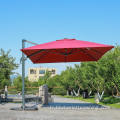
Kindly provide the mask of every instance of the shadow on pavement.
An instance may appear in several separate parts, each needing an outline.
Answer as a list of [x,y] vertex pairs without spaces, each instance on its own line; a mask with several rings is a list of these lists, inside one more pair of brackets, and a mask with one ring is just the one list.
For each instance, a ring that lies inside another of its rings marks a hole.
[[65,103],[59,102],[55,102],[53,103],[49,103],[48,105],[44,105],[41,107],[46,107],[59,108],[106,108],[106,107],[101,105],[90,103]]

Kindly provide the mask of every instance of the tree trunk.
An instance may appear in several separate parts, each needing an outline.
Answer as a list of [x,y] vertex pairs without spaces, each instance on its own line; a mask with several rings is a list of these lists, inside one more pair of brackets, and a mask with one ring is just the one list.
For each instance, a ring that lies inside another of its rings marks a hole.
[[73,88],[73,94],[74,92],[75,96],[79,96],[80,91],[80,87],[77,91],[77,93]]
[[71,96],[73,96],[73,92],[71,90]]
[[77,94],[75,90],[74,89],[72,90],[75,96],[77,96]]
[[112,96],[114,96],[114,89],[112,89]]
[[77,92],[77,95],[80,96],[80,86]]
[[69,96],[69,90],[67,90],[67,96]]
[[90,96],[92,92],[92,91],[91,89],[88,95]]
[[120,93],[116,85],[115,86],[116,92],[117,92],[116,96],[120,96]]
[[101,96],[99,92],[98,93],[97,92],[100,102],[104,94],[104,92],[103,90]]
[[73,94],[74,92],[75,96],[78,96],[77,92],[73,89]]

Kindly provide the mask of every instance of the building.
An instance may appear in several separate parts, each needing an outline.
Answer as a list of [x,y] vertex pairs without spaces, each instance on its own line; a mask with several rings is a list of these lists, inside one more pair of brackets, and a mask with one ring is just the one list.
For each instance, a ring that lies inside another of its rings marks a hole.
[[39,79],[39,78],[44,76],[46,72],[47,71],[51,73],[51,77],[56,75],[56,69],[54,68],[46,68],[40,67],[38,68],[29,68],[28,73],[28,80],[32,82],[40,80]]

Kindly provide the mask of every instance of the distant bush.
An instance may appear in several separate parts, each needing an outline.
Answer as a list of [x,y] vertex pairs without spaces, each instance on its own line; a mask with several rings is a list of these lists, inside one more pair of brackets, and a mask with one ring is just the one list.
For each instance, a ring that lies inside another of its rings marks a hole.
[[66,90],[62,88],[53,88],[52,93],[52,94],[57,95],[66,95]]
[[119,103],[120,102],[120,98],[110,97],[109,97],[101,102],[105,103],[103,104],[110,104]]

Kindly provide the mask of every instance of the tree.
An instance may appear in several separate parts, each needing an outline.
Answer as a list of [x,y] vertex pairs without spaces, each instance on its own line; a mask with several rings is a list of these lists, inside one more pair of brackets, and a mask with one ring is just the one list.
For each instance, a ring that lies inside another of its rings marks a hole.
[[67,92],[67,95],[71,94],[72,96],[73,94],[73,89],[75,85],[74,80],[73,70],[72,67],[66,67],[68,68],[64,71],[62,71],[61,76],[60,80],[61,78],[61,84]]
[[[84,67],[81,66],[81,64],[80,65],[75,64],[75,67],[73,68],[73,73],[72,73],[74,77],[73,78],[74,78],[74,82],[75,82],[74,89],[73,90],[74,90],[74,93],[76,96],[79,96],[80,95],[80,90],[85,90],[85,89],[88,89],[87,85],[88,86],[88,84],[87,84],[87,79],[86,80],[84,75],[85,75],[85,70]],[[74,89],[76,89],[74,90]],[[75,90],[77,90],[75,91]],[[76,92],[77,91],[77,93]]]
[[[18,91],[22,91],[22,76],[18,75],[20,76],[17,76],[14,80],[14,85]],[[26,91],[26,87],[30,87],[32,85],[30,81],[29,82],[28,77],[26,77],[25,80],[25,89]]]
[[106,84],[107,82],[106,86],[108,90],[112,92],[112,96],[113,95],[116,93],[117,96],[120,96],[120,46],[116,46],[113,51],[110,51],[107,55],[107,61],[106,66],[107,70],[106,75],[107,73],[106,78]]
[[14,74],[13,70],[15,70],[18,66],[19,65],[15,63],[15,58],[10,55],[10,50],[6,52],[2,49],[0,49],[0,88],[4,88],[5,85],[10,85],[10,75]]
[[47,84],[48,81],[51,76],[51,73],[47,70],[45,73],[45,75],[40,77],[38,81],[38,85],[40,86],[44,84]]
[[49,78],[49,80],[47,82],[48,87],[52,89],[55,87],[61,87],[60,80],[60,76],[59,75],[55,75],[55,76]]

